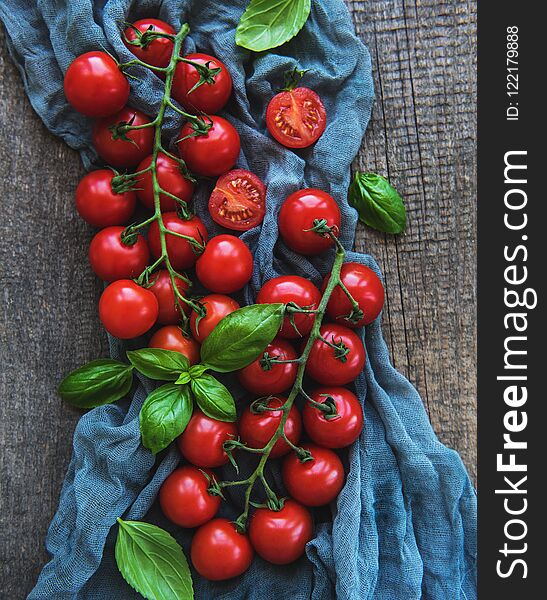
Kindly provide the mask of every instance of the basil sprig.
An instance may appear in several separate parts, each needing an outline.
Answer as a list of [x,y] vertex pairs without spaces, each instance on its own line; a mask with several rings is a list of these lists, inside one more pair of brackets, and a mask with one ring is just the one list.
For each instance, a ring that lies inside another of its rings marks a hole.
[[209,417],[221,421],[236,422],[236,408],[234,398],[226,387],[212,375],[204,374],[191,381],[191,389],[194,395],[199,408]]
[[353,181],[349,188],[348,198],[349,204],[358,211],[360,220],[370,227],[386,233],[395,234],[401,233],[406,225],[406,211],[402,199],[398,193],[385,178],[378,174],[357,172]]
[[132,365],[140,372],[151,379],[157,380],[172,381],[177,380],[181,372],[188,371],[190,366],[187,358],[182,353],[163,349],[151,348],[146,348],[135,351],[127,351],[127,356]]

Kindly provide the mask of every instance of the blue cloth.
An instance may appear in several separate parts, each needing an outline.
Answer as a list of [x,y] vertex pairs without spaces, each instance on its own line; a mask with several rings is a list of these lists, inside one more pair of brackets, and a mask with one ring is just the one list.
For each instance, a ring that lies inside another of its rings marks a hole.
[[[277,240],[276,214],[284,198],[298,188],[316,186],[333,194],[342,209],[342,241],[349,250],[353,243],[357,216],[345,201],[351,166],[369,120],[373,98],[370,55],[355,35],[351,19],[342,0],[314,0],[309,21],[295,40],[271,52],[255,55],[234,46],[234,28],[248,0],[219,1],[167,0],[162,1],[4,0],[0,5],[0,16],[7,28],[9,47],[33,106],[49,129],[79,151],[87,168],[98,163],[90,142],[91,121],[77,114],[65,102],[61,77],[74,56],[103,46],[124,61],[132,58],[119,39],[118,22],[156,14],[176,27],[187,20],[193,30],[184,48],[215,54],[226,63],[234,79],[234,95],[225,112],[243,137],[239,164],[257,173],[268,185],[268,210],[263,226],[242,235],[257,257],[253,278],[243,297],[249,303],[263,282],[281,273],[299,273],[319,283],[332,261],[332,254],[310,261],[292,253]],[[243,578],[213,585],[194,575],[197,599],[386,600],[470,600],[476,598],[476,496],[459,456],[436,440],[421,400],[412,385],[391,366],[378,319],[366,331],[367,364],[355,387],[364,404],[366,427],[358,443],[342,454],[347,466],[347,482],[328,518],[317,512],[317,533],[300,562],[280,569],[257,558]],[[156,460],[140,445],[138,415],[141,404],[153,385],[142,377],[130,399],[90,411],[81,418],[74,435],[74,452],[46,543],[51,556],[30,596],[30,600],[126,600],[139,597],[124,583],[114,564],[115,518],[148,519],[172,530],[188,552],[191,533],[170,527],[152,504],[160,485],[179,460],[173,447]],[[314,148],[295,153],[276,144],[266,133],[264,116],[266,103],[280,85],[284,71],[296,65],[310,69],[304,82],[322,96],[330,119],[325,133]],[[161,82],[153,75],[141,72],[139,82],[132,81],[131,105],[153,115],[159,101]],[[213,234],[218,231],[207,215],[206,200],[211,185],[204,184],[195,196],[196,208]],[[347,257],[379,270],[372,257],[351,253]],[[180,120],[171,114],[165,132],[172,138],[180,126]],[[122,358],[124,346],[111,339],[112,356]],[[225,514],[237,514],[237,508],[223,507]],[[274,464],[271,477],[279,476]]]

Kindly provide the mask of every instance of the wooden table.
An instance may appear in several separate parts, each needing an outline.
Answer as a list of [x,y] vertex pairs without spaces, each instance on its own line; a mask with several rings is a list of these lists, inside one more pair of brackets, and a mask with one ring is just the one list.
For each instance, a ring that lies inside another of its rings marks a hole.
[[[476,181],[476,18],[474,1],[456,0],[371,0],[349,1],[359,35],[368,45],[372,55],[377,97],[371,124],[355,166],[387,175],[404,197],[408,212],[408,227],[403,236],[387,236],[360,226],[355,248],[374,254],[384,271],[387,285],[384,331],[395,366],[415,384],[422,395],[434,428],[443,442],[459,451],[474,478],[476,458],[476,327]],[[2,45],[0,52],[0,213],[1,284],[0,351],[0,560],[3,568],[0,597],[9,600],[26,597],[47,557],[43,539],[55,509],[71,450],[71,437],[79,413],[69,409],[56,397],[55,388],[66,371],[107,352],[107,342],[97,317],[97,303],[101,286],[88,269],[82,269],[92,231],[76,216],[72,194],[83,172],[77,154],[47,132],[29,104],[17,72]]]

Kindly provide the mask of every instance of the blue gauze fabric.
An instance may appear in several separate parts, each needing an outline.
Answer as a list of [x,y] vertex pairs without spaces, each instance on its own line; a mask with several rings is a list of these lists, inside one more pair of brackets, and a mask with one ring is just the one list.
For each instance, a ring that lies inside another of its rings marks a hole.
[[[85,0],[4,0],[0,5],[0,16],[7,28],[9,49],[18,67],[31,103],[48,128],[80,152],[86,168],[99,164],[90,142],[91,121],[77,114],[64,100],[62,75],[75,56],[102,46],[126,62],[132,57],[120,41],[119,22],[156,15],[177,27],[187,20],[192,30],[184,51],[200,50],[217,56],[226,64],[234,79],[234,94],[224,113],[242,135],[242,150],[239,165],[258,174],[268,185],[268,210],[263,226],[242,235],[255,254],[254,276],[241,299],[250,303],[263,282],[281,273],[298,273],[319,284],[332,262],[332,253],[310,261],[289,251],[278,239],[276,212],[289,193],[304,187],[318,187],[334,195],[342,210],[341,238],[346,249],[353,245],[357,216],[346,200],[351,163],[358,151],[371,113],[373,90],[370,54],[356,37],[349,13],[341,0],[313,0],[310,20],[294,40],[274,51],[255,55],[235,46],[234,30],[248,0],[227,2],[182,0],[148,1],[109,0],[95,3]],[[436,440],[421,400],[412,385],[391,366],[378,320],[366,329],[367,365],[355,386],[364,405],[366,425],[359,441],[343,454],[347,469],[347,482],[337,501],[330,508],[333,517],[317,521],[317,537],[307,546],[307,556],[291,566],[275,567],[257,558],[245,576],[223,583],[209,583],[193,573],[197,599],[386,600],[470,600],[476,598],[476,496],[459,456]],[[154,384],[142,378],[129,399],[90,411],[81,418],[74,435],[74,452],[61,493],[59,508],[50,527],[46,542],[51,557],[29,597],[33,600],[125,600],[141,598],[126,585],[116,569],[113,550],[116,517],[151,520],[172,531],[188,553],[191,532],[170,527],[153,503],[161,483],[180,460],[174,448],[155,458],[140,445],[138,415],[143,400]],[[325,103],[329,122],[325,133],[314,148],[296,153],[280,146],[267,135],[264,116],[267,102],[281,85],[284,72],[297,64],[310,70],[304,83],[318,92]],[[162,81],[139,69],[140,82],[132,81],[130,104],[152,115],[157,111]],[[213,235],[218,232],[205,210],[210,184],[203,184],[195,196],[195,207]],[[166,124],[166,135],[173,139],[182,123],[172,114]],[[349,252],[348,259],[379,269],[371,257]],[[222,508],[224,515],[237,515],[239,498]],[[112,356],[122,358],[124,345],[111,339]],[[278,469],[273,465],[270,475],[278,481]],[[234,478],[230,467],[221,475]]]

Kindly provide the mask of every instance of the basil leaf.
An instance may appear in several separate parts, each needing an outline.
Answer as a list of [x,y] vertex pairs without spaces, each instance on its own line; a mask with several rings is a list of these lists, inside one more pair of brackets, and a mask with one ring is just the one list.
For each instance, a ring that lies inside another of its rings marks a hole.
[[309,16],[311,8],[311,0],[279,0],[275,1],[269,0],[251,0],[251,1],[241,18],[236,30],[236,45],[258,52],[277,47],[290,40],[301,30]]
[[133,378],[133,367],[112,359],[99,359],[90,362],[83,366],[73,371],[63,379],[58,388],[58,392],[62,399],[74,406],[81,408],[90,408],[114,402],[125,396],[131,389]]
[[229,314],[221,320],[206,339],[201,348],[201,358],[203,364],[218,372],[229,372],[243,368],[256,359],[277,334],[283,322],[284,310],[284,304],[258,304],[241,308]]
[[158,388],[148,395],[140,411],[140,428],[143,445],[155,454],[159,452],[165,448],[184,431],[192,413],[192,399],[188,385],[180,385],[169,383]]
[[203,375],[191,381],[191,388],[200,409],[209,417],[220,421],[235,422],[237,417],[235,403],[231,394],[227,388],[213,376],[208,374]]
[[378,174],[357,172],[349,189],[348,200],[350,205],[358,210],[360,220],[369,226],[382,232],[396,234],[402,232],[406,225],[406,211],[402,200],[399,194],[390,184],[388,180]]
[[188,359],[180,352],[154,348],[144,348],[139,350],[126,352],[127,356],[132,365],[140,372],[151,379],[166,381],[176,380],[182,371],[187,371],[190,367]]
[[127,583],[135,590],[148,600],[192,600],[194,596],[191,574],[188,564],[181,547],[169,533],[154,525],[147,523],[135,521],[124,521],[118,517],[119,529],[115,547],[115,556],[118,569]]

